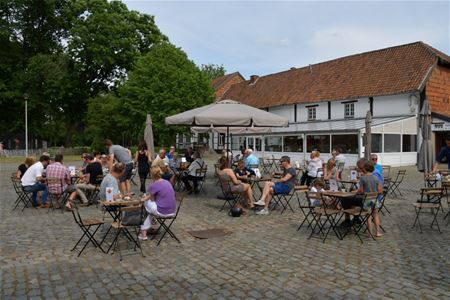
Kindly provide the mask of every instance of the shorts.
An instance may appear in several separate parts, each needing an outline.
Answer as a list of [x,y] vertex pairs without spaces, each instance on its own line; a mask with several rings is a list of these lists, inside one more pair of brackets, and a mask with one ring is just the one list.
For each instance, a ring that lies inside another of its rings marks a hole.
[[124,173],[122,175],[119,179],[119,183],[120,181],[121,183],[131,179],[133,167],[133,163],[132,162],[127,164],[126,163]]
[[290,186],[284,183],[278,182],[277,181],[273,187],[274,194],[287,194],[289,193],[291,189]]

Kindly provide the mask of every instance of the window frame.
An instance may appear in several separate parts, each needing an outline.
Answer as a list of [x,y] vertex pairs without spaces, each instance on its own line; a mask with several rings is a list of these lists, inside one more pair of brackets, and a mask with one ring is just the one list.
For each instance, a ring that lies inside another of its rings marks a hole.
[[316,106],[312,106],[314,107],[307,107],[308,111],[307,109],[307,119],[308,121],[312,121],[317,120],[317,113]]
[[352,103],[344,103],[344,118],[354,118],[355,115],[354,102],[350,102]]

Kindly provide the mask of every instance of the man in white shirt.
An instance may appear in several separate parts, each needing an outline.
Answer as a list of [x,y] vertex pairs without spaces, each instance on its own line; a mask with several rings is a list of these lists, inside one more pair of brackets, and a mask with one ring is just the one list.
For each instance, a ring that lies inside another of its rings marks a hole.
[[25,192],[32,192],[32,203],[34,207],[38,206],[37,199],[37,192],[42,191],[41,204],[40,208],[48,208],[47,199],[48,192],[47,185],[41,182],[43,178],[43,172],[46,166],[49,164],[50,160],[49,156],[42,155],[38,162],[29,167],[23,176],[21,180],[22,185]]

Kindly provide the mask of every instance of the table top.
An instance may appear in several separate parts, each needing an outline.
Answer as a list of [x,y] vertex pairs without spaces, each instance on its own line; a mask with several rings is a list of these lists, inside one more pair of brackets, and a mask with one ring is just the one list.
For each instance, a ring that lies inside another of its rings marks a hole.
[[356,192],[352,192],[334,191],[326,191],[322,193],[324,195],[334,197],[345,198],[354,197],[356,194]]
[[141,199],[138,199],[134,198],[130,200],[119,199],[121,200],[105,201],[103,201],[101,202],[103,206],[131,206],[139,204],[143,202]]

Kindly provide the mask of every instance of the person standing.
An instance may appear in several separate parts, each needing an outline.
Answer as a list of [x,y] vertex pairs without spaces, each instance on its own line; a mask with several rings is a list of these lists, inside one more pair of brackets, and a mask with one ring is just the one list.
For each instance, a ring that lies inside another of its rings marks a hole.
[[22,177],[21,181],[23,188],[25,192],[32,192],[32,204],[34,207],[38,206],[37,199],[37,192],[42,191],[41,202],[41,208],[47,208],[50,206],[45,202],[47,202],[48,190],[46,184],[42,183],[43,177],[43,172],[45,167],[49,164],[50,160],[49,156],[42,155],[36,163],[29,167],[25,173]]
[[140,179],[140,190],[141,194],[146,192],[145,183],[147,177],[149,173],[151,161],[151,154],[148,150],[147,144],[144,140],[139,143],[137,152],[135,154],[135,161],[137,164],[139,177]]
[[132,154],[130,150],[119,145],[114,145],[110,139],[105,139],[105,145],[109,152],[109,170],[111,170],[114,162],[114,159],[121,163],[125,164],[125,169],[122,176],[119,178],[120,184],[120,189],[123,194],[131,194],[131,178],[132,174],[133,166]]

